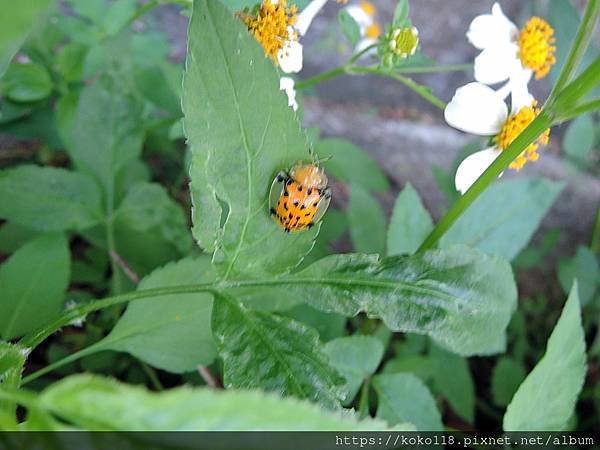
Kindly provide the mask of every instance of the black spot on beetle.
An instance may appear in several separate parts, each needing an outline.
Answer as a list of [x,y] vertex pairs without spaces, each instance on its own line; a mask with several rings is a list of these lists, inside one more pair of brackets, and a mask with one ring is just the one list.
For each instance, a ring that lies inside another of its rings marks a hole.
[[276,210],[274,208],[270,208],[270,211],[271,215],[276,214]]
[[289,192],[286,190],[288,189],[285,190],[283,195],[286,197],[288,197],[289,196]]
[[288,206],[287,202],[284,202],[283,205],[285,210],[288,210],[289,209]]
[[311,189],[313,188],[309,188],[307,191],[307,195],[311,195],[313,190]]
[[294,200],[293,204],[297,207],[299,205],[299,201],[298,200]]
[[289,219],[292,219],[294,217],[292,213],[290,212],[288,216]]
[[312,214],[311,213],[307,213],[303,216],[308,217]]
[[302,192],[303,188],[303,186],[302,185],[298,185],[298,191],[301,192]]
[[301,205],[300,209],[302,210],[306,209],[306,205],[304,204],[302,205]]

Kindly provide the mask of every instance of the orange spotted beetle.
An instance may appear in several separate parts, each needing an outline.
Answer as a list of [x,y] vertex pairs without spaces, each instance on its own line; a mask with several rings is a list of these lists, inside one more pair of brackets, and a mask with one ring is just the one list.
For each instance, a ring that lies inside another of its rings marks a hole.
[[331,197],[331,191],[328,185],[328,180],[324,170],[314,163],[306,163],[299,161],[288,172],[280,171],[273,181],[269,195],[270,211],[277,224],[284,228],[285,232],[294,232],[309,229],[322,218],[329,205]]

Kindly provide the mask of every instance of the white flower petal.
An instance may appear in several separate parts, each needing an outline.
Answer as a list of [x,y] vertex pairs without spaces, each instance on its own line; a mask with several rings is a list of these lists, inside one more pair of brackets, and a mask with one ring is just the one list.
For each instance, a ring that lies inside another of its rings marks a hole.
[[516,38],[518,31],[516,25],[507,18],[503,13],[498,3],[495,3],[492,8],[492,13],[478,16],[473,19],[466,34],[469,41],[478,49],[483,49],[501,44],[509,43]]
[[295,83],[293,79],[289,77],[281,77],[280,82],[280,90],[284,90],[287,95],[288,99],[288,105],[295,111],[299,108],[296,99]]
[[294,31],[290,26],[290,40],[286,41],[284,47],[279,50],[277,54],[277,60],[282,71],[286,73],[297,73],[303,68],[303,47],[297,40],[292,40],[292,36],[294,35]]
[[529,68],[523,68],[520,63],[513,71],[511,75],[510,82],[512,112],[515,113],[524,106],[530,106],[535,99],[528,89],[528,85],[533,73]]
[[373,17],[366,13],[360,6],[355,5],[351,5],[344,8],[347,13],[356,21],[360,28],[361,35],[364,35],[365,31],[373,22]]
[[312,22],[314,18],[320,11],[323,7],[326,4],[327,0],[314,0],[306,6],[299,15],[295,25],[295,29],[297,30],[300,35],[305,35]]
[[457,89],[455,95],[445,108],[444,113],[445,118],[448,124],[460,130],[478,135],[485,136],[494,135],[498,133],[508,117],[508,110],[506,105],[493,89],[480,83],[474,82],[461,87]]
[[[379,41],[377,39],[369,38],[362,38],[358,43],[355,49],[355,52],[359,52],[374,44],[375,44]],[[360,56],[363,57],[370,56],[378,54],[377,53],[377,48],[373,48],[368,51],[362,55]]]
[[463,195],[479,177],[493,162],[500,154],[500,150],[494,147],[491,147],[474,153],[470,155],[462,161],[457,170],[455,177],[455,188]]
[[511,43],[506,43],[502,45],[487,47],[474,59],[474,78],[478,81],[485,84],[495,84],[509,79],[514,67],[515,62],[521,63],[518,57],[518,45]]

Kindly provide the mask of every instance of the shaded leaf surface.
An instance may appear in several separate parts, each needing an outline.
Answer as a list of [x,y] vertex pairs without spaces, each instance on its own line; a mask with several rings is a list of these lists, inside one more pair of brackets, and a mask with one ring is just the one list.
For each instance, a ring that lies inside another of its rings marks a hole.
[[353,184],[350,189],[349,202],[347,212],[351,240],[355,251],[363,253],[374,253],[383,254],[385,250],[386,220],[384,212],[381,206],[375,198],[367,191],[358,185]]
[[0,333],[3,339],[10,339],[24,334],[52,320],[60,312],[70,275],[70,258],[68,244],[64,236],[60,234],[48,234],[35,239],[25,244],[0,266]]
[[287,318],[246,309],[234,297],[218,294],[215,298],[213,309],[212,327],[218,350],[224,364],[224,385],[229,388],[257,388],[315,401],[331,409],[338,407],[342,391],[343,378],[329,365],[319,341],[318,333],[305,325]]
[[[131,303],[110,334],[96,345],[97,350],[109,349],[127,352],[158,368],[177,373],[195,370],[197,366],[210,364],[216,355],[211,328],[212,295],[203,293],[168,295]],[[208,257],[202,258],[187,258],[156,270],[141,281],[137,290],[208,282],[215,278]]]
[[418,431],[439,431],[443,430],[440,413],[437,409],[434,399],[425,384],[417,377],[409,373],[382,374],[373,378],[373,385],[377,393],[378,401],[377,417],[387,421],[391,425],[406,422],[413,424]]
[[511,261],[528,243],[540,222],[564,187],[564,183],[552,182],[542,178],[517,178],[495,183],[473,202],[470,208],[465,211],[442,238],[440,244],[443,248],[455,244],[465,244],[503,257]]
[[16,168],[0,172],[0,217],[14,222],[29,228],[44,231],[60,231],[72,229],[78,230],[88,228],[97,224],[103,219],[100,193],[97,185],[92,179],[83,174],[63,169],[23,165]]

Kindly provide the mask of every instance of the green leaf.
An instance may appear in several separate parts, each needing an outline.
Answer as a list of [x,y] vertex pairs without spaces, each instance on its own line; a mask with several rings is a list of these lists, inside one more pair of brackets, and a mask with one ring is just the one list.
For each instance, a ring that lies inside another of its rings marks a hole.
[[[19,387],[21,379],[21,375],[28,351],[24,348],[16,344],[0,341],[0,388],[11,388],[15,389]],[[7,401],[0,401],[0,414],[5,413],[14,417],[16,412],[16,406],[13,402]]]
[[32,102],[42,100],[50,95],[53,88],[53,84],[49,74],[45,67],[39,64],[33,63],[19,64],[15,63],[10,65],[0,82],[0,89],[7,98],[17,102]]
[[[561,71],[564,63],[571,48],[579,26],[580,20],[580,16],[578,11],[570,0],[552,0],[548,5],[548,22],[554,29],[554,33],[556,52],[556,63],[551,67],[550,76],[552,82],[556,82]],[[594,45],[594,38],[590,44],[581,62],[580,67],[585,68],[597,57],[598,52]]]
[[412,332],[428,335],[445,348],[462,355],[487,354],[502,350],[505,345],[505,331],[516,304],[516,288],[510,265],[503,260],[463,246],[459,246],[444,250],[433,250],[412,256],[397,256],[380,259],[375,255],[343,254],[326,257],[291,277],[279,280],[278,285],[286,288],[286,295],[295,296],[319,310],[351,316],[365,310],[369,317],[379,318],[393,331]]
[[600,269],[596,257],[592,251],[587,247],[579,246],[575,255],[572,259],[560,261],[558,269],[558,277],[563,290],[567,293],[575,280],[577,280],[579,297],[582,306],[588,304],[593,297],[597,289],[600,278]]
[[83,174],[57,168],[22,165],[13,169],[0,171],[0,218],[6,219],[35,230],[46,231],[80,230],[94,226],[103,220],[100,191],[94,180]]
[[368,192],[358,185],[351,185],[348,208],[347,212],[351,239],[354,248],[357,252],[366,253],[374,253],[383,254],[385,250],[386,228],[386,220],[384,212],[377,199],[371,196]]
[[[317,331],[322,342],[327,342],[333,339],[338,338],[344,335],[347,318],[338,314],[322,312],[303,303],[301,303],[280,314],[303,323]],[[263,293],[267,291],[263,290]]]
[[125,168],[128,163],[140,155],[144,130],[141,126],[140,117],[140,107],[129,94],[108,77],[103,77],[81,91],[79,102],[73,123],[72,134],[72,140],[67,140],[68,150],[70,155],[78,168],[93,175],[104,189],[109,206],[114,201],[115,191],[115,180],[121,170]]
[[378,400],[377,417],[386,421],[391,425],[407,422],[413,424],[418,431],[442,431],[443,427],[440,414],[436,406],[435,401],[428,389],[420,379],[409,373],[381,374],[373,378],[373,385],[377,394]]
[[418,194],[409,182],[407,183],[402,191],[398,196],[395,202],[387,236],[387,255],[393,255],[406,253],[411,254],[415,252],[423,241],[433,228],[433,223],[431,217],[428,212],[424,207]]
[[18,50],[27,36],[35,26],[41,16],[49,7],[54,2],[51,0],[31,0],[24,2],[20,2],[16,6],[13,0],[0,0],[0,28],[0,77],[4,73],[11,59]]
[[392,27],[397,27],[404,26],[408,20],[409,14],[409,4],[408,0],[399,0],[395,9],[395,10],[392,22]]
[[356,47],[361,37],[360,28],[358,24],[354,19],[348,12],[343,9],[341,9],[338,14],[337,19],[343,33],[350,43],[352,48]]
[[64,79],[68,82],[74,82],[79,81],[82,77],[85,59],[89,48],[86,46],[77,42],[70,42],[63,47],[57,57],[56,61],[57,69]]
[[96,23],[100,23],[106,12],[107,5],[105,0],[68,0],[69,5],[73,8],[73,10],[77,15],[85,17]]
[[433,378],[435,390],[444,396],[452,408],[461,418],[470,423],[474,423],[475,403],[475,388],[467,360],[464,358],[446,351],[434,345],[430,352],[433,369]]
[[586,359],[584,333],[582,325],[577,283],[574,283],[562,313],[548,341],[546,352],[536,366],[519,387],[508,407],[503,420],[503,430],[508,431],[559,431],[564,429],[573,413],[576,401],[584,382],[586,371]]
[[500,182],[494,184],[475,200],[469,209],[465,211],[441,239],[440,244],[443,248],[455,244],[465,244],[505,258],[511,260],[526,246],[542,219],[550,208],[563,188],[565,184],[561,182],[554,182],[541,178],[519,178]]
[[182,387],[158,393],[151,392],[142,387],[128,385],[114,380],[91,375],[77,375],[62,380],[46,389],[39,397],[39,401],[44,408],[84,429],[123,431],[235,431],[249,430],[280,431],[345,431],[390,430],[382,421],[369,419],[359,422],[352,414],[342,415],[325,411],[308,402],[255,391],[218,391],[200,388]]
[[[297,233],[286,234],[269,215],[268,197],[271,184],[278,172],[289,168],[298,160],[310,160],[307,140],[293,111],[288,107],[286,94],[279,90],[279,76],[272,61],[265,57],[263,49],[249,33],[241,21],[217,0],[195,0],[189,30],[188,51],[183,93],[184,127],[194,155],[191,169],[194,231],[195,238],[207,249],[216,248],[214,260],[219,272],[227,278],[243,274],[282,273],[297,265],[311,248],[319,227]],[[221,209],[225,220],[221,225]]]
[[595,125],[590,114],[586,114],[578,117],[570,123],[565,133],[563,140],[563,148],[567,155],[580,162],[585,162],[594,146],[595,140]]
[[138,5],[136,0],[117,0],[112,3],[108,9],[104,8],[102,15],[102,26],[108,36],[114,36],[130,22],[134,18]]
[[399,373],[406,372],[411,373],[421,379],[425,383],[429,383],[432,381],[434,368],[433,362],[429,355],[413,354],[415,355],[403,355],[388,361],[384,368],[383,373]]
[[38,235],[36,231],[27,228],[12,222],[5,222],[0,228],[0,253],[13,253],[24,244]]
[[510,402],[518,388],[526,376],[525,368],[521,362],[510,357],[501,357],[497,362],[492,373],[491,386],[492,397],[495,404],[502,407],[506,407]]
[[64,292],[68,285],[70,273],[70,258],[67,240],[62,234],[50,234],[39,237],[25,244],[0,266],[0,332],[2,339],[11,339],[29,332],[53,319],[60,311],[64,297]]
[[367,190],[377,192],[383,192],[388,190],[390,186],[386,176],[376,161],[365,151],[348,140],[331,138],[319,140],[316,145],[316,150],[321,158],[333,157],[330,160],[323,163],[327,173],[340,180],[360,186]]
[[[210,294],[197,293],[182,295],[167,295],[130,303],[127,309],[108,336],[94,346],[97,351],[108,349],[127,352],[155,367],[175,373],[180,373],[196,370],[198,365],[208,365],[215,359],[216,352],[211,329],[211,320],[212,298]],[[153,272],[142,280],[138,286],[138,290],[213,281],[214,275],[210,261],[206,256],[202,258],[188,258],[167,265]]]
[[347,393],[344,399],[343,403],[348,404],[354,399],[361,385],[366,378],[375,372],[380,363],[383,356],[384,350],[383,344],[376,337],[355,335],[335,339],[325,344],[324,350],[328,357],[330,364],[342,374],[346,380],[346,385]]
[[316,331],[300,323],[287,318],[249,310],[240,304],[238,300],[227,295],[215,294],[213,309],[212,326],[217,347],[224,364],[224,383],[227,388],[259,388],[317,402],[330,409],[339,408],[339,399],[343,393],[340,384],[344,382],[335,370],[328,364]]

